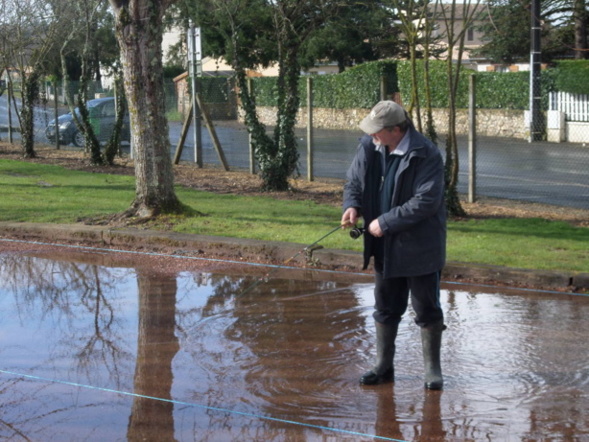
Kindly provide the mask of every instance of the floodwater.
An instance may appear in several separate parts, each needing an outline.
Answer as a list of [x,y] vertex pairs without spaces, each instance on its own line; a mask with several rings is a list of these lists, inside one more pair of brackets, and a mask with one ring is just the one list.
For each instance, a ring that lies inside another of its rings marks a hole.
[[372,283],[369,275],[290,269],[116,251],[0,240],[0,438],[18,441],[119,441],[123,440],[186,441],[476,441],[589,440],[589,320],[589,296],[444,284],[442,298],[448,328],[443,337],[442,360],[446,388],[439,393],[423,390],[423,365],[418,331],[409,311],[401,324],[397,341],[396,383],[372,387],[359,386],[358,377],[371,364],[375,353],[372,315]]

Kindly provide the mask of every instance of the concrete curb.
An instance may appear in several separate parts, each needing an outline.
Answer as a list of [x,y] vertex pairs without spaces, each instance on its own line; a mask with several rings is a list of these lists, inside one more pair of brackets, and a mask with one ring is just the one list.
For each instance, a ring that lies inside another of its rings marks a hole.
[[[29,241],[71,243],[102,247],[143,249],[165,253],[175,253],[179,251],[201,257],[233,259],[256,262],[281,263],[287,260],[293,265],[354,271],[361,271],[362,257],[360,252],[331,249],[319,249],[309,253],[304,250],[305,246],[301,244],[188,234],[125,228],[112,228],[101,226],[0,222],[0,235],[14,239],[25,239]],[[560,272],[540,271],[493,266],[468,264],[457,262],[448,262],[443,272],[443,280],[541,288],[574,291],[589,291],[589,273],[565,274]]]

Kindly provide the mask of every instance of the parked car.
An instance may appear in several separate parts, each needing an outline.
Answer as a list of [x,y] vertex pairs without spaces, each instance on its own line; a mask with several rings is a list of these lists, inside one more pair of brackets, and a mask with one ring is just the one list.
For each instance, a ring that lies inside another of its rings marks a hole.
[[[115,101],[114,97],[108,97],[90,100],[86,104],[90,117],[90,121],[97,137],[100,142],[107,141],[110,137],[114,128],[116,120],[116,114]],[[59,133],[60,144],[68,145],[73,143],[75,146],[82,147],[86,144],[84,135],[77,127],[74,117],[71,112],[58,117]],[[121,131],[121,141],[126,142],[130,142],[130,129],[128,112],[123,119],[123,125]],[[46,128],[45,135],[50,142],[55,142],[55,120],[51,120]],[[79,118],[81,118],[77,107],[75,111]]]

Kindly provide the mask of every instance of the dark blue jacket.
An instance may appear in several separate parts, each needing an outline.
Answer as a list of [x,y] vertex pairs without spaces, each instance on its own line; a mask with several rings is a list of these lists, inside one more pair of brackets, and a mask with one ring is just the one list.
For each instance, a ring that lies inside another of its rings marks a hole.
[[[384,278],[415,276],[441,271],[445,263],[446,245],[446,214],[444,196],[444,169],[443,158],[438,148],[411,125],[408,130],[410,138],[408,151],[403,157],[396,173],[390,211],[380,214],[373,213],[380,197],[376,184],[382,180],[383,171],[381,166],[384,160],[379,161],[375,158],[382,154],[377,151],[371,137],[367,135],[362,138],[355,157],[347,173],[347,179],[344,189],[343,211],[352,206],[358,209],[366,227],[376,216],[384,233]],[[364,237],[364,269],[368,266],[371,257],[375,254],[376,239],[366,231]]]

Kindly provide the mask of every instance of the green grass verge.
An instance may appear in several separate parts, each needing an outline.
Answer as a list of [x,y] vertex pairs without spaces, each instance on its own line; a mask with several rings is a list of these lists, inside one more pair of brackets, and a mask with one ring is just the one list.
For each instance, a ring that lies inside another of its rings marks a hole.
[[[0,221],[52,223],[75,223],[79,218],[100,216],[120,212],[128,208],[134,197],[134,177],[78,172],[56,166],[9,160],[0,160],[0,187],[2,194],[0,205]],[[448,221],[448,261],[570,272],[586,272],[589,267],[589,229],[541,219],[510,219]],[[179,200],[204,216],[176,216],[171,219],[174,231],[195,234],[247,238],[270,241],[283,241],[304,244],[312,243],[337,226],[342,215],[338,208],[306,201],[289,201],[263,197],[216,194],[177,187]],[[352,240],[345,230],[329,236],[320,243],[327,248],[361,250],[361,240]]]

